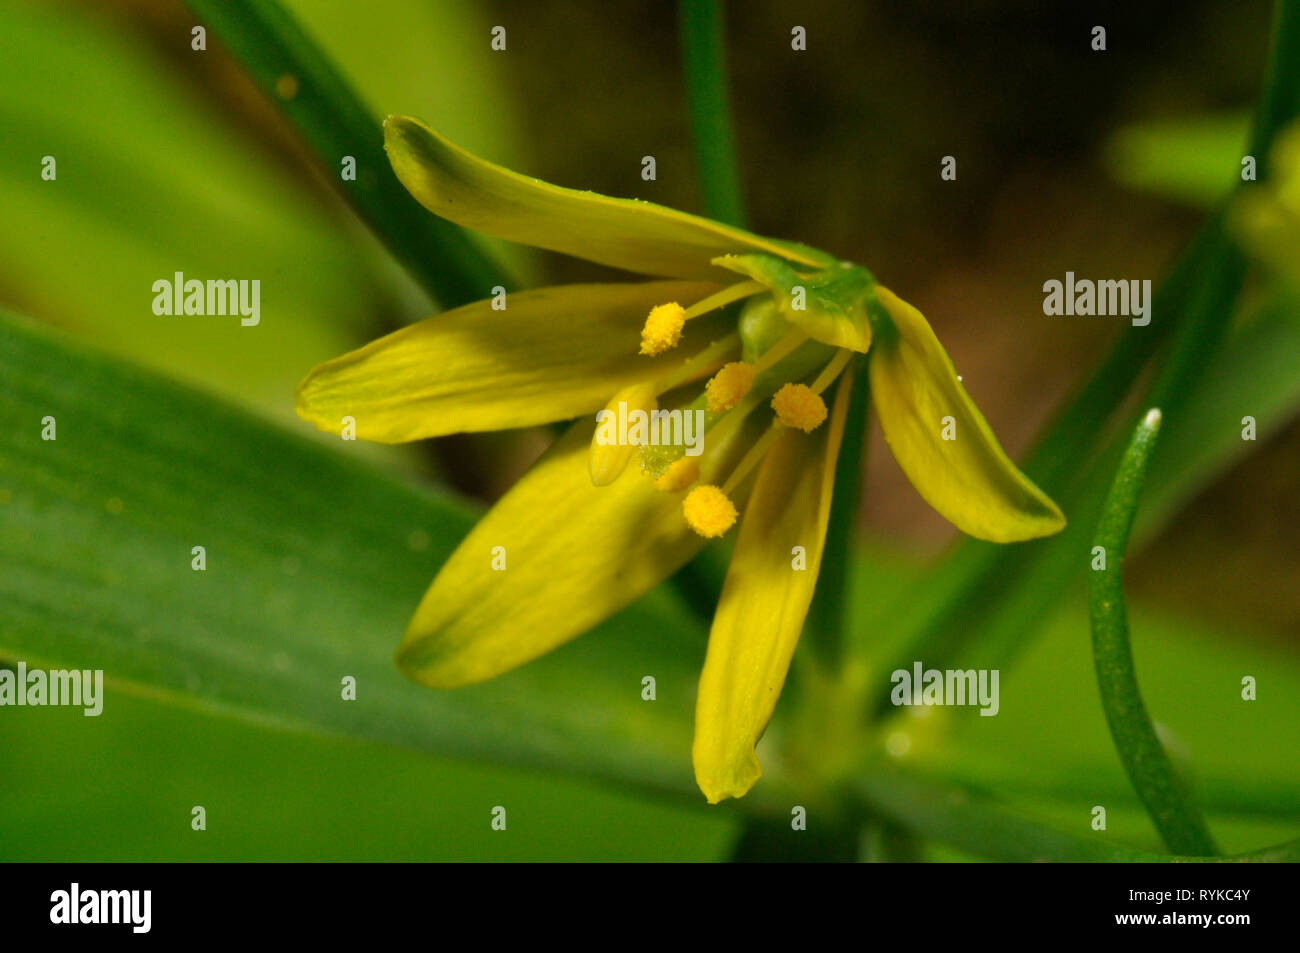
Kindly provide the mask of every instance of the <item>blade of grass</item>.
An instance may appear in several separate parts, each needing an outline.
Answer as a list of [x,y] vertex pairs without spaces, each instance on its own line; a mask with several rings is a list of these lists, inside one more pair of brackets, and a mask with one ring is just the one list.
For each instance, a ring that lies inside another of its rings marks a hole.
[[883,766],[857,779],[852,792],[866,807],[897,819],[899,823],[925,837],[945,843],[975,855],[1001,861],[1112,862],[1294,862],[1300,859],[1300,839],[1245,853],[1220,857],[1180,856],[1158,853],[1107,842],[1102,835],[1087,838],[1069,834],[1012,812],[989,799],[962,789],[946,787],[891,766]]
[[[1012,547],[1000,547],[970,539],[959,544],[924,584],[933,598],[918,601],[910,591],[889,609],[890,624],[909,633],[908,649],[895,660],[902,668],[918,657],[943,668],[972,644],[994,635],[1002,641],[1004,655],[1012,654],[1079,569],[1078,556],[1105,497],[1106,481],[1119,460],[1121,435],[1102,445],[1104,429],[1167,334],[1177,332],[1170,358],[1153,388],[1151,404],[1159,397],[1173,414],[1202,379],[1214,347],[1220,342],[1244,276],[1244,261],[1223,230],[1221,212],[1208,220],[1157,291],[1149,326],[1127,328],[1112,352],[1058,416],[1025,465],[1025,472],[1060,503],[1072,521],[1065,531],[1050,539]],[[1300,1],[1279,0],[1275,13],[1269,62],[1250,142],[1257,158],[1267,153],[1281,127],[1300,114]],[[888,686],[882,687],[873,709],[879,715],[889,711]],[[1260,165],[1261,181],[1268,166]]]
[[725,75],[724,18],[719,0],[682,0],[679,11],[680,35],[687,100],[697,167],[701,183],[705,213],[708,217],[737,226],[743,226],[745,216],[738,171]]
[[[405,191],[391,169],[384,152],[382,126],[321,49],[277,0],[185,0],[301,135],[336,186],[368,226],[444,309],[487,297],[494,285],[512,286],[512,280],[460,228],[429,214]],[[343,156],[356,158],[356,180],[344,182],[338,172]]]
[[1162,419],[1159,409],[1150,410],[1136,429],[1113,482],[1094,540],[1094,554],[1100,546],[1105,568],[1095,569],[1090,578],[1089,601],[1094,658],[1102,704],[1117,752],[1134,787],[1166,845],[1174,853],[1208,856],[1217,853],[1212,836],[1187,784],[1173,764],[1158,737],[1140,693],[1130,643],[1122,580],[1123,559],[1139,496]]

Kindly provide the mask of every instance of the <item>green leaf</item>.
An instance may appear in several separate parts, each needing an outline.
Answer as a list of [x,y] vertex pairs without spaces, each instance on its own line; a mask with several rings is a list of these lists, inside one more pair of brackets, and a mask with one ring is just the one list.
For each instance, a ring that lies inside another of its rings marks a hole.
[[[902,768],[966,788],[982,788],[1073,823],[1087,822],[1091,806],[1106,805],[1111,834],[1129,842],[1159,846],[1158,837],[1116,758],[1097,691],[1086,606],[1078,599],[1057,597],[1061,608],[1011,669],[1001,670],[999,715],[986,718],[967,708],[894,708],[879,728],[879,739],[907,749],[895,758]],[[1132,623],[1143,635],[1135,650],[1143,675],[1143,696],[1160,717],[1161,736],[1181,758],[1196,762],[1196,790],[1226,850],[1234,853],[1300,833],[1300,660],[1271,643],[1266,633],[1222,628],[1194,617],[1153,609],[1138,602],[1129,606]],[[877,544],[856,555],[846,598],[853,617],[897,591],[923,592],[925,574],[896,552]],[[901,637],[886,626],[856,628],[847,644],[851,669],[871,684],[892,684],[882,663],[896,655]],[[1268,690],[1253,701],[1242,701],[1242,676],[1265,674]],[[972,654],[969,667],[997,667],[996,655],[987,647]],[[1111,808],[1125,806],[1123,817]]]
[[[0,316],[0,352],[5,355],[6,395],[0,413],[0,655],[52,667],[103,668],[110,689],[106,706],[120,690],[299,730],[379,741],[424,751],[554,768],[680,794],[702,805],[690,774],[691,706],[705,641],[702,627],[665,597],[650,597],[559,652],[482,686],[451,692],[427,690],[401,678],[391,659],[402,631],[435,570],[474,521],[475,509],[440,494],[407,486],[347,458],[353,443],[333,452],[141,372],[71,346],[37,325]],[[657,678],[657,702],[641,701],[642,678]],[[357,679],[357,701],[341,702],[341,679]],[[206,571],[191,568],[196,546],[205,546]],[[46,417],[55,418],[56,440],[41,439]]]
[[[1145,609],[1140,603],[1129,606],[1132,625],[1143,634],[1134,652],[1144,675],[1143,696],[1160,718],[1161,738],[1196,764],[1196,792],[1228,851],[1252,849],[1268,838],[1300,834],[1300,663],[1291,655],[1270,647],[1260,633],[1228,631],[1191,618]],[[1070,598],[1036,643],[1000,679],[1001,706],[996,718],[950,709],[909,710],[881,726],[884,732],[903,732],[911,742],[902,766],[965,786],[986,788],[1035,805],[1064,805],[1076,821],[1096,805],[1132,805],[1132,819],[1109,818],[1111,833],[1128,841],[1159,843],[1114,752],[1098,695],[1085,606]],[[1269,688],[1252,702],[1241,699],[1243,676],[1261,678]],[[1233,834],[1225,822],[1240,827],[1244,822],[1265,823],[1269,829]],[[874,598],[875,580],[865,580],[855,601]],[[973,667],[995,666],[995,657],[988,651],[973,658]]]
[[1140,421],[1116,474],[1094,539],[1093,558],[1105,560],[1102,566],[1094,565],[1088,589],[1095,663],[1102,702],[1118,753],[1133,784],[1171,852],[1193,855],[1212,855],[1218,851],[1184,777],[1177,772],[1157,734],[1139,690],[1129,639],[1122,580],[1123,559],[1139,496],[1161,421],[1160,410],[1152,410]]
[[985,858],[1018,862],[1126,862],[1215,861],[1219,862],[1294,861],[1300,859],[1300,839],[1247,853],[1224,857],[1174,856],[1147,851],[1112,842],[1102,831],[1089,836],[1066,833],[1034,817],[1012,812],[987,797],[970,791],[942,786],[889,766],[877,767],[860,777],[854,791],[864,804],[897,819],[907,828]]
[[[6,226],[0,230],[0,258],[6,262],[1,299],[75,332],[101,348],[185,377],[243,403],[292,417],[290,396],[303,369],[356,345],[402,309],[385,255],[301,177],[269,165],[261,148],[211,116],[210,103],[184,82],[175,82],[172,64],[93,15],[56,5],[0,4],[0,201]],[[159,316],[151,311],[154,281],[171,280],[178,270],[188,278],[260,280],[260,324],[243,328],[239,316]],[[43,156],[54,158],[56,179],[42,179]]]
[[[1300,300],[1285,295],[1268,302],[1233,334],[1215,360],[1213,370],[1190,396],[1178,417],[1162,426],[1160,448],[1153,459],[1144,504],[1134,527],[1138,543],[1147,542],[1201,489],[1239,463],[1300,411],[1300,316]],[[1244,417],[1255,418],[1256,441],[1243,440]]]
[[[0,860],[48,862],[519,861],[710,861],[725,857],[735,823],[727,816],[639,797],[585,780],[489,764],[460,762],[380,745],[278,731],[234,719],[213,717],[118,693],[100,718],[86,718],[74,708],[6,708],[0,758],[6,781],[0,788]],[[497,804],[508,808],[509,836],[490,829],[490,809]],[[209,825],[201,835],[191,830],[191,806],[203,804]]]
[[[376,235],[444,307],[458,306],[486,296],[496,284],[511,285],[499,268],[460,228],[425,214],[400,185],[384,156],[382,126],[339,71],[278,0],[187,0],[188,4],[233,53],[250,76],[293,124],[329,175]],[[356,158],[356,180],[344,182],[339,176],[341,156]],[[282,95],[280,83],[286,75],[295,81],[293,96]]]
[[1212,209],[1228,198],[1240,178],[1242,158],[1248,135],[1249,117],[1243,113],[1163,120],[1150,120],[1125,126],[1115,133],[1105,147],[1104,160],[1109,173],[1120,183],[1194,207]]

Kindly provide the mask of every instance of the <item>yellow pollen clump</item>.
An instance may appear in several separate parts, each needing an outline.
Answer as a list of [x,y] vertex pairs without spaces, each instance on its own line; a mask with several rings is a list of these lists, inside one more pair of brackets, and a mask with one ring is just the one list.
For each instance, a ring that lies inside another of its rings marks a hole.
[[804,384],[786,383],[773,397],[771,404],[779,419],[785,426],[810,432],[818,427],[827,417],[827,408],[821,397]]
[[642,328],[640,354],[654,356],[675,347],[680,341],[685,322],[685,310],[677,301],[656,306],[651,310]]
[[735,505],[721,489],[713,485],[703,485],[692,489],[683,501],[683,512],[687,523],[696,533],[707,538],[721,537],[736,522],[738,515]]
[[733,408],[750,390],[755,376],[755,366],[742,362],[732,362],[723,366],[718,372],[705,386],[709,412],[717,414]]
[[655,481],[654,485],[656,489],[665,492],[677,492],[686,488],[699,477],[699,465],[695,458],[689,457],[682,457],[671,464],[666,472]]

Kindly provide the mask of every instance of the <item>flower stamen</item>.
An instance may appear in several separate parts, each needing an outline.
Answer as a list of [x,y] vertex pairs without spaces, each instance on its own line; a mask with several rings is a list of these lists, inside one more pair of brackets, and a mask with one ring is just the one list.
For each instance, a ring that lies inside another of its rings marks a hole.
[[692,457],[682,457],[672,463],[664,474],[655,480],[654,484],[655,488],[663,492],[678,492],[688,487],[698,479],[700,471],[698,461]]
[[641,331],[641,344],[639,353],[643,355],[655,356],[677,346],[680,341],[685,323],[685,310],[677,301],[655,306],[650,312]]
[[855,353],[847,349],[839,349],[835,355],[814,381],[810,389],[816,394],[820,394],[839,376]]
[[698,301],[689,308],[684,308],[676,301],[655,306],[650,312],[642,328],[640,354],[654,357],[678,345],[686,322],[739,300],[766,290],[764,286],[754,280],[738,283]]
[[725,360],[727,356],[735,352],[740,345],[739,333],[733,332],[712,343],[685,361],[675,370],[658,381],[657,392],[661,394],[685,383],[715,371]]
[[782,425],[810,432],[817,428],[827,418],[827,408],[820,394],[836,380],[853,356],[853,352],[841,348],[822,370],[811,386],[795,383],[787,383],[772,398],[771,405]]
[[806,385],[798,383],[786,383],[772,398],[771,405],[781,423],[785,426],[810,432],[822,424],[828,415],[827,407],[821,397]]
[[786,428],[778,422],[774,421],[757,441],[752,444],[723,485],[723,492],[732,493],[765,456],[770,447]]
[[734,504],[726,493],[717,486],[707,484],[693,488],[683,501],[683,513],[687,523],[693,531],[706,538],[716,538],[724,535],[737,520],[738,512]]
[[756,372],[754,365],[743,362],[732,362],[724,365],[706,385],[707,404],[709,412],[715,414],[722,413],[736,406],[752,387]]
[[701,300],[686,310],[684,319],[689,320],[725,306],[743,298],[749,297],[768,289],[758,281],[746,281],[734,284],[723,290]]

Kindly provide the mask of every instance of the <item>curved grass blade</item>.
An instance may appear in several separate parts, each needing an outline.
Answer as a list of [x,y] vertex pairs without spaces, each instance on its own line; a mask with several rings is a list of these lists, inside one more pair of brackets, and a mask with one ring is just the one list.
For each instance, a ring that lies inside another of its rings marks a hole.
[[1179,856],[1158,853],[1109,842],[1102,839],[1069,834],[1032,819],[1015,814],[986,798],[959,788],[948,787],[888,765],[856,780],[852,791],[864,806],[893,818],[908,829],[983,858],[1016,862],[1294,862],[1300,859],[1300,839],[1245,853],[1219,857]]
[[1103,706],[1117,752],[1134,787],[1161,836],[1173,853],[1203,856],[1217,853],[1212,837],[1184,777],[1177,771],[1160,741],[1142,699],[1132,656],[1122,583],[1123,558],[1138,499],[1161,422],[1159,409],[1149,411],[1136,429],[1113,482],[1095,538],[1093,553],[1104,560],[1104,568],[1094,568],[1089,584],[1089,604],[1095,665]]
[[[363,220],[407,269],[444,308],[452,308],[488,296],[495,285],[512,286],[512,281],[460,228],[426,213],[398,182],[384,152],[382,126],[329,59],[278,0],[184,0],[225,45],[262,90],[293,125]],[[355,181],[341,182],[335,171],[341,155],[354,156],[357,169]],[[294,94],[285,97],[281,81],[290,76]]]

